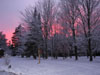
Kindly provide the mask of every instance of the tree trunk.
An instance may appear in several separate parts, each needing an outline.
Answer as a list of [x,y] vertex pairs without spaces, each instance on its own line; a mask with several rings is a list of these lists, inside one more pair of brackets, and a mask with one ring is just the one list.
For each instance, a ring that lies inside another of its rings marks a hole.
[[38,50],[38,57],[39,61],[38,64],[40,64],[40,60],[41,52],[39,48]]
[[45,40],[45,58],[47,59],[48,58],[48,54],[47,45],[47,37]]
[[90,57],[90,61],[93,61],[92,53],[91,46],[91,39],[88,40],[89,47],[89,51]]
[[77,50],[77,46],[73,47],[75,48],[75,60],[78,60]]
[[77,48],[76,43],[76,36],[75,32],[74,23],[73,24],[73,31],[72,29],[73,33],[73,37],[74,45],[75,56],[75,60],[78,60]]

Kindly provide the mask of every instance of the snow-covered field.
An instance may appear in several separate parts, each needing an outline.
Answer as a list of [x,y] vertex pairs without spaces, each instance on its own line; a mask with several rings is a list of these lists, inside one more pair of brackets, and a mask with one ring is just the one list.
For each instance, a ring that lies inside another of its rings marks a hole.
[[8,72],[2,71],[0,71],[0,75],[16,75],[16,74]]
[[[56,60],[50,58],[46,60],[42,59],[41,58],[41,62],[42,63],[38,64],[38,60],[35,60],[31,58],[26,58],[14,57],[10,57],[10,62],[11,60],[10,64],[12,65],[11,69],[7,69],[9,68],[4,64],[4,58],[1,58],[0,61],[0,71],[3,71],[4,70],[8,72],[12,72],[17,74],[20,75],[100,75],[100,57],[96,57],[93,62],[89,62],[89,61],[90,60],[85,57],[80,57],[78,61],[76,61],[75,62],[74,57],[72,59],[68,58],[64,60],[61,58],[60,58]],[[2,75],[1,72],[0,75]]]

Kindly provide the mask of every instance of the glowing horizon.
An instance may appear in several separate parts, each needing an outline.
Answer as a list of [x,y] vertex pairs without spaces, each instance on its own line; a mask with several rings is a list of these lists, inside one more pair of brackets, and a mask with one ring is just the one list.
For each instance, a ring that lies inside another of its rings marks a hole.
[[21,23],[20,17],[22,16],[20,15],[19,11],[24,11],[25,8],[30,6],[34,6],[35,2],[39,0],[0,0],[0,32],[4,32],[2,33],[6,35],[6,39],[8,39],[7,43],[9,41],[10,41],[13,34],[12,34],[17,26]]

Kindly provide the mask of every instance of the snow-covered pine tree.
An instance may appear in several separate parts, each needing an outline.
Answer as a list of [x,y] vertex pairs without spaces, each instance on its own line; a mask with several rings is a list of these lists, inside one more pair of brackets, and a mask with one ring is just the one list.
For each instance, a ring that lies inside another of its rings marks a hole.
[[26,48],[26,53],[27,57],[30,57],[32,55],[36,60],[36,57],[38,53],[38,49],[42,48],[43,42],[42,29],[41,24],[41,20],[40,13],[38,13],[36,7],[35,9],[31,8],[32,9],[27,9],[26,8],[25,13],[22,13],[24,22],[25,23],[27,24],[29,33],[27,36],[27,41],[25,45],[26,45],[27,49]]
[[15,30],[14,34],[13,32],[12,43],[14,47],[13,53],[16,54],[20,55],[24,53],[25,47],[24,43],[25,45],[25,38],[26,40],[25,36],[25,32],[26,32],[24,27],[20,24]]
[[5,39],[5,33],[4,35],[1,31],[0,33],[0,48],[1,48],[6,52],[8,49],[6,40],[7,41],[6,37]]

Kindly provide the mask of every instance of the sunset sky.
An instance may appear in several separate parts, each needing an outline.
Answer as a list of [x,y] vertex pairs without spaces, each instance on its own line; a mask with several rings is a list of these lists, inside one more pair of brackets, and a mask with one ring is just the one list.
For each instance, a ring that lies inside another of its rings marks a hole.
[[6,38],[9,40],[11,40],[12,34],[14,31],[16,26],[17,27],[21,22],[20,18],[21,16],[19,12],[24,10],[25,8],[29,6],[33,6],[36,2],[38,0],[0,0],[0,31],[2,31],[5,35],[6,33]]

